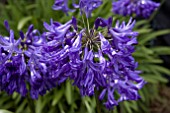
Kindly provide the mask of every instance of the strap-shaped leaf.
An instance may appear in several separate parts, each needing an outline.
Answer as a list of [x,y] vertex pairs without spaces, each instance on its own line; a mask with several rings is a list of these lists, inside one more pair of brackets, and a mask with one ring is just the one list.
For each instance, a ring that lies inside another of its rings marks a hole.
[[158,37],[159,36],[163,35],[170,34],[170,29],[166,29],[168,30],[162,30],[154,32],[152,32],[149,34],[144,35],[140,37],[139,42],[139,44],[143,45],[143,44],[147,43],[146,42]]

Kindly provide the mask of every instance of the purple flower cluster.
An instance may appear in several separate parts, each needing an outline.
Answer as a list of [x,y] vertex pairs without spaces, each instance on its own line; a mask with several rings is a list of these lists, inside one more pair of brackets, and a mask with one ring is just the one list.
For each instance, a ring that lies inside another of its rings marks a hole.
[[[126,25],[124,21],[121,25],[118,21],[115,27],[112,27],[112,17],[107,20],[99,18],[95,21],[95,28],[88,30],[83,28],[80,32],[77,28],[77,22],[74,16],[71,20],[64,24],[61,24],[57,22],[51,21],[50,25],[46,23],[43,24],[48,31],[44,33],[49,41],[43,46],[42,52],[44,57],[42,61],[46,64],[48,64],[48,69],[53,70],[52,76],[60,83],[64,81],[69,78],[74,81],[74,85],[80,89],[81,95],[85,95],[89,96],[94,95],[94,89],[101,91],[99,98],[100,100],[107,99],[107,101],[103,104],[109,109],[113,108],[113,106],[118,105],[119,102],[126,100],[136,100],[140,98],[138,94],[138,90],[141,89],[146,82],[138,75],[141,72],[136,70],[138,65],[132,55],[135,50],[133,45],[137,43],[136,36],[139,34],[133,31],[132,32],[135,22],[131,19]],[[99,32],[99,27],[106,30]],[[115,93],[116,91],[120,98],[116,98]]]
[[137,43],[136,37],[138,33],[132,30],[136,22],[131,20],[126,25],[125,21],[121,23],[117,22],[114,28],[112,25],[112,18],[107,19],[97,18],[94,25],[94,28],[90,29],[78,29],[77,20],[73,17],[71,20],[64,24],[51,20],[50,25],[44,22],[44,26],[47,31],[42,34],[39,33],[39,31],[34,29],[32,24],[30,25],[26,33],[20,32],[20,37],[17,39],[14,38],[14,32],[10,28],[7,21],[5,21],[5,25],[10,34],[9,38],[5,36],[0,36],[0,90],[11,94],[14,92],[18,92],[23,96],[27,96],[28,92],[33,99],[37,99],[39,95],[44,95],[49,90],[64,82],[65,80],[70,79],[75,82],[72,84],[78,87],[82,96],[89,96],[94,95],[96,89],[100,93],[99,100],[105,100],[104,105],[110,110],[120,102],[126,100],[135,100],[139,99],[138,90],[141,89],[146,82],[139,76],[140,71],[136,70],[138,64],[133,57],[132,54],[135,50],[133,45]]
[[[108,109],[111,109],[119,103],[125,100],[136,100],[140,98],[138,90],[142,88],[145,83],[144,79],[139,76],[140,71],[136,70],[138,64],[133,57],[132,54],[135,50],[134,46],[137,42],[136,38],[139,34],[133,30],[135,23],[131,18],[128,23],[122,22],[121,24],[118,20],[114,28],[113,26],[112,18],[105,19],[101,18],[97,18],[92,29],[86,28],[79,30],[77,20],[74,16],[71,20],[64,24],[56,22],[51,19],[50,24],[44,22],[44,26],[47,32],[40,34],[38,30],[34,29],[33,25],[30,25],[26,33],[20,32],[20,37],[15,39],[14,32],[10,28],[7,21],[4,22],[5,26],[8,31],[10,36],[0,36],[0,91],[4,91],[10,94],[17,92],[23,96],[30,94],[31,98],[37,99],[39,95],[44,95],[46,92],[69,79],[73,81],[73,85],[78,87],[82,96],[90,96],[95,94],[95,90],[101,93],[98,98],[102,101],[105,101],[104,104]],[[159,5],[149,0],[120,0],[116,2],[113,2],[113,12],[124,15],[130,15],[134,13],[138,16],[148,17]],[[81,14],[85,13],[86,17],[90,17],[93,10],[100,6],[102,4],[102,0],[78,0],[78,4],[73,0],[72,4],[74,8],[80,8]],[[53,6],[53,10],[61,10],[68,14],[69,11],[73,12],[74,10],[68,8],[68,0],[56,0]]]
[[[28,31],[24,34],[21,30],[20,34],[20,38],[16,40],[14,37],[14,33],[13,30],[10,30],[9,26],[7,21],[5,21],[5,25],[11,36],[7,37],[0,36],[0,89],[1,91],[5,91],[9,94],[12,94],[13,92],[17,92],[21,94],[22,96],[26,96],[28,91],[33,99],[37,99],[38,95],[42,95],[46,93],[46,91],[56,86],[56,84],[53,79],[50,73],[50,71],[47,71],[47,65],[41,61],[40,60],[43,56],[42,57],[41,51],[42,45],[47,42],[46,41],[45,37],[44,37],[40,34],[38,30],[34,30],[32,25],[29,26]],[[28,85],[26,84],[29,83]]]
[[[102,4],[102,0],[78,0],[78,4],[75,3],[75,0],[73,0],[73,3],[72,4],[74,8],[80,8],[81,12],[81,13],[85,13],[86,15],[86,17],[90,17],[93,10],[97,8]],[[52,8],[55,10],[61,10],[67,14],[69,13],[67,12],[71,12],[75,11],[71,9],[68,7],[68,0],[55,0],[55,2]]]
[[160,3],[156,3],[151,0],[119,0],[117,1],[116,1],[112,3],[113,7],[113,12],[117,14],[119,14],[125,16],[129,15],[136,14],[136,16],[141,16],[145,18],[151,17],[150,16],[160,5]]

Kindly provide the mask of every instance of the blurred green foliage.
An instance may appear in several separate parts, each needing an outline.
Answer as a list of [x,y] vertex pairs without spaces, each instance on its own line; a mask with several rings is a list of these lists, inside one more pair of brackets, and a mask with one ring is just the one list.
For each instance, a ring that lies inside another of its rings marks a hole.
[[[165,30],[155,31],[152,29],[148,20],[138,20],[134,30],[139,32],[140,35],[138,37],[139,44],[136,47],[136,51],[133,55],[139,63],[139,68],[142,72],[141,76],[148,82],[143,89],[139,92],[142,98],[138,101],[130,101],[122,102],[119,106],[114,109],[113,113],[149,113],[150,111],[149,107],[151,101],[155,98],[159,98],[158,88],[159,84],[165,84],[169,81],[161,75],[163,74],[170,75],[170,71],[160,64],[164,62],[159,58],[159,55],[170,55],[170,47],[164,47],[152,46],[150,42],[155,38],[162,35],[168,34],[170,33],[170,29]],[[51,7],[52,7],[54,0],[8,0],[7,4],[0,3],[0,34],[8,35],[5,28],[3,24],[4,20],[8,20],[11,27],[15,32],[15,36],[18,37],[20,30],[26,31],[29,25],[33,24],[37,30],[43,31],[43,21],[49,22],[52,17],[56,21],[63,23],[71,19],[73,15],[79,19],[81,18],[78,11],[71,13],[67,16],[63,13],[59,11],[53,11]],[[37,100],[31,100],[35,105],[35,109],[36,113],[96,113],[96,103],[94,97],[81,97],[77,88],[73,87],[71,83],[67,81],[65,84],[61,85],[46,94],[45,96],[41,97]],[[28,105],[31,102],[28,99],[21,97],[16,93],[10,96],[3,92],[0,92],[0,113],[12,113],[10,112],[19,113],[31,113],[30,109]],[[91,26],[97,17],[107,18],[113,15],[113,19],[115,22],[118,18],[121,21],[130,19],[127,17],[123,17],[115,15],[111,12],[111,5],[110,0],[105,0],[102,6],[93,12],[92,17],[90,20]],[[111,111],[107,111],[103,105],[102,109],[104,113],[113,112]]]

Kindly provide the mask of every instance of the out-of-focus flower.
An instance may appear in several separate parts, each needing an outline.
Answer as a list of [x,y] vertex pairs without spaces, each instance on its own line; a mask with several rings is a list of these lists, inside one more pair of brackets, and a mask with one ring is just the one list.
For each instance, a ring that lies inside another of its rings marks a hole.
[[[20,38],[16,40],[14,38],[14,32],[10,29],[7,21],[5,21],[5,25],[8,31],[10,32],[10,36],[6,37],[0,36],[0,90],[6,91],[7,93],[11,94],[16,91],[17,92],[21,94],[22,96],[26,96],[27,92],[29,91],[31,96],[33,99],[37,99],[39,95],[42,95],[46,93],[46,91],[56,86],[56,82],[51,76],[50,71],[51,70],[47,71],[47,64],[44,63],[39,60],[43,58],[41,51],[42,47],[46,42],[47,41],[45,37],[40,34],[38,30],[34,30],[33,25],[30,25],[27,32],[24,34],[21,30],[20,34]],[[30,84],[29,85],[29,90],[26,86],[26,83]]]
[[[78,32],[76,19],[72,17],[72,20],[63,25],[52,21],[50,25],[44,23],[45,27],[48,31],[44,33],[50,41],[43,48],[44,62],[48,62],[53,66],[48,68],[54,73],[54,78],[57,78],[59,84],[62,80],[62,82],[68,78],[74,81],[73,85],[77,86],[80,90],[82,96],[86,95],[90,96],[94,94],[94,90],[97,89],[99,92],[99,89],[103,89],[99,97],[102,101],[106,96],[107,100],[104,104],[107,108],[111,109],[120,102],[126,100],[136,100],[141,97],[138,94],[138,90],[141,89],[146,82],[139,76],[140,71],[137,71],[136,69],[138,65],[132,55],[135,50],[133,45],[137,43],[136,37],[139,33],[132,31],[135,24],[135,21],[130,20],[126,25],[123,21],[121,25],[118,21],[115,27],[112,27],[112,17],[107,20],[101,18],[97,18],[95,22],[95,28],[87,30],[85,28]],[[106,28],[104,31],[101,32],[97,30],[99,27]],[[115,93],[116,91],[120,98],[116,98]]]
[[81,11],[81,13],[85,13],[86,15],[86,17],[90,17],[93,10],[97,8],[102,4],[102,0],[80,0],[79,5],[79,7]]
[[[102,4],[102,0],[78,0],[78,4],[75,3],[75,0],[73,0],[72,3],[73,7],[75,8],[79,8],[81,12],[81,14],[84,14],[85,12],[86,16],[86,17],[90,17],[93,10],[97,8]],[[68,0],[55,0],[55,2],[52,8],[55,10],[61,10],[67,14],[69,13],[67,12],[74,12],[74,10],[68,8]]]
[[125,16],[129,15],[136,14],[136,16],[141,16],[145,18],[151,17],[149,16],[161,5],[158,3],[156,3],[151,0],[117,0],[119,1],[115,1],[112,3],[113,7],[113,12],[117,14],[119,14]]
[[68,0],[55,0],[55,2],[52,8],[55,10],[61,10],[65,13],[68,14],[68,12],[73,12],[74,10],[68,8]]

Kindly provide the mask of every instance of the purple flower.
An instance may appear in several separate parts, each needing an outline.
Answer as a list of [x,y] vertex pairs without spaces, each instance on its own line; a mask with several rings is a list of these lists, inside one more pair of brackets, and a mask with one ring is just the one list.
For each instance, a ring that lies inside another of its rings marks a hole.
[[[114,108],[112,107],[116,105],[120,102],[126,100],[136,100],[140,97],[137,93],[139,89],[141,89],[146,82],[140,77],[137,75],[141,72],[137,71],[136,72],[137,64],[131,54],[135,51],[134,50],[133,44],[137,44],[136,38],[137,34],[138,33],[131,31],[134,26],[134,20],[133,22],[131,18],[127,25],[126,25],[124,21],[120,26],[118,21],[115,27],[116,28],[110,28],[110,26],[106,26],[108,27],[108,33],[110,36],[110,41],[108,40],[100,33],[99,34],[101,42],[101,48],[103,53],[108,56],[108,59],[106,67],[104,72],[103,73],[106,79],[107,83],[106,82],[107,85],[103,90],[100,96],[98,97],[102,100],[105,96],[104,95],[108,96],[107,97],[107,101],[105,103],[105,104],[108,109]],[[115,99],[114,92],[117,92],[121,98]],[[102,20],[101,18],[101,22],[106,22]],[[103,24],[101,23],[101,27],[102,27]]]
[[86,15],[86,17],[90,17],[93,10],[97,8],[102,4],[102,0],[80,0],[79,4],[79,8],[80,8],[82,14],[85,13]]
[[0,90],[6,91],[7,93],[11,94],[16,91],[17,92],[21,94],[23,96],[25,96],[27,92],[24,74],[26,70],[26,65],[24,60],[24,56],[20,54],[23,52],[20,50],[19,46],[21,42],[21,39],[15,40],[14,37],[14,33],[12,29],[11,31],[7,21],[4,22],[5,26],[6,27],[10,34],[10,36],[9,37],[5,36],[6,37],[0,36]]
[[[85,28],[79,31],[76,18],[73,17],[71,20],[64,24],[57,22],[51,21],[50,25],[44,22],[44,26],[47,31],[42,34],[40,34],[38,30],[34,30],[33,25],[29,26],[28,30],[25,34],[20,30],[20,38],[17,40],[14,39],[14,34],[12,30],[10,30],[8,23],[4,22],[10,32],[10,37],[6,37],[0,36],[0,90],[6,91],[7,93],[11,94],[16,91],[24,97],[28,91],[33,99],[37,99],[39,95],[44,95],[49,90],[69,79],[74,81],[73,85],[78,87],[82,96],[89,96],[94,95],[94,90],[100,91],[100,89],[103,89],[98,98],[101,100],[105,100],[104,105],[109,109],[111,109],[122,101],[129,100],[136,100],[140,98],[138,92],[146,82],[139,76],[140,72],[136,70],[138,64],[133,57],[132,54],[135,50],[133,45],[138,43],[137,42],[136,38],[139,33],[132,31],[135,23],[131,18],[128,23],[123,22],[121,23],[117,22],[114,28],[112,25],[112,18],[107,19],[97,18],[95,22],[94,28],[90,29]],[[99,30],[99,27],[104,28],[103,30]],[[26,87],[27,83],[29,84],[29,88]],[[119,94],[118,98],[115,94]]]
[[[105,82],[102,76],[102,75],[101,71],[103,70],[105,65],[105,61],[101,53],[94,53],[91,49],[89,52],[88,47],[85,47],[84,51],[84,55],[82,59],[80,57],[81,53],[83,53],[83,51],[79,50],[70,53],[70,63],[73,75],[71,77],[74,81],[74,85],[75,85],[79,88],[82,95],[87,95],[89,96],[94,94],[94,89],[97,87],[106,85],[105,84]],[[100,59],[102,60],[99,62],[95,62],[94,60],[95,58]],[[96,56],[96,55],[100,55],[101,56]]]
[[[40,34],[38,30],[34,30],[33,25],[30,25],[27,32],[24,34],[21,30],[20,33],[20,38],[17,40],[14,39],[14,33],[10,28],[7,21],[5,21],[5,25],[7,29],[10,33],[10,37],[6,37],[0,36],[0,90],[6,91],[7,93],[12,94],[13,92],[17,92],[21,94],[22,96],[26,96],[27,92],[29,91],[31,96],[33,99],[37,99],[39,95],[42,95],[46,93],[46,91],[56,86],[56,81],[54,80],[50,71],[51,70],[47,71],[47,64],[41,61],[42,57],[42,46],[46,44],[47,42],[46,37]],[[27,82],[29,84],[29,88],[26,87]]]
[[[82,96],[88,95],[89,96],[94,95],[94,91],[96,88],[99,92],[99,89],[103,89],[99,97],[100,100],[102,100],[106,97],[107,101],[103,104],[109,109],[111,109],[120,102],[126,100],[136,100],[140,98],[138,92],[143,86],[146,82],[139,76],[140,72],[136,70],[138,64],[135,61],[132,54],[135,50],[133,45],[137,43],[136,37],[139,33],[132,31],[135,23],[131,18],[128,23],[122,22],[120,25],[119,20],[113,28],[112,26],[112,17],[106,20],[101,18],[97,18],[95,22],[95,27],[87,31],[87,29],[83,29],[80,31],[76,29],[77,23],[75,17],[72,20],[63,25],[56,22],[51,22],[51,25],[45,24],[44,23],[45,27],[48,31],[44,33],[50,41],[43,46],[43,55],[44,57],[43,62],[49,63],[48,69],[50,69],[53,74],[53,77],[58,80],[58,85],[64,81],[69,78],[74,81],[73,85],[77,86],[80,91]],[[98,31],[98,27],[107,28],[102,31]],[[115,95],[115,91],[119,95],[119,99]]]
[[68,6],[68,0],[55,0],[55,2],[52,8],[55,10],[61,10],[65,13],[68,14],[68,12],[73,12],[74,10],[69,9]]
[[15,91],[19,93],[23,96],[26,96],[27,92],[25,80],[25,78],[23,74],[26,70],[26,66],[24,61],[23,60],[23,56],[19,55],[16,55],[12,57],[5,62],[3,66],[3,70],[1,67],[1,73],[0,71],[1,78],[0,76],[1,86],[1,90],[3,90],[10,94],[11,94]]
[[[77,23],[74,17],[73,16],[72,20],[71,20],[64,24],[63,25],[58,22],[53,22],[52,18],[51,21],[51,25],[49,25],[45,22],[44,21],[44,26],[48,31],[49,32],[44,32],[44,35],[50,40],[56,40],[63,41],[65,36],[69,37],[67,38],[72,38],[75,34],[76,29],[77,31],[77,27],[76,25]],[[69,32],[69,30],[71,27],[72,25],[73,29],[74,27],[73,32]]]
[[27,67],[27,72],[25,73],[26,79],[29,82],[30,86],[30,94],[33,99],[37,99],[39,95],[43,95],[45,94],[47,90],[49,90],[54,87],[56,86],[56,81],[52,79],[50,72],[50,69],[48,72],[47,66],[48,65],[40,60],[44,57],[42,54],[42,48],[47,42],[46,38],[45,36],[40,34],[38,30],[34,30],[33,25],[30,25],[27,32],[24,34],[21,30],[20,34],[22,39],[21,48],[23,50],[23,54],[27,59],[27,63],[26,61]]
[[136,16],[141,16],[145,18],[151,17],[149,16],[161,5],[158,3],[156,3],[151,0],[119,0],[117,1],[112,3],[113,5],[113,11],[115,14],[119,14],[125,16],[129,15],[136,14]]
[[18,47],[18,46],[21,40],[19,39],[20,40],[15,40],[14,38],[14,34],[13,30],[10,30],[10,35],[11,36],[7,37],[0,36],[0,43],[1,43],[0,47],[4,49],[5,51],[9,51],[8,59],[9,58],[10,58],[13,52],[21,53],[19,52],[21,52]]
[[[93,10],[97,8],[102,4],[102,0],[78,0],[79,3],[77,4],[76,5],[75,0],[71,1],[73,2],[72,4],[74,8],[79,8],[81,12],[81,14],[84,14],[85,12],[86,16],[86,17],[90,17]],[[67,12],[73,12],[74,10],[69,9],[68,6],[68,0],[55,0],[55,2],[53,6],[53,9],[56,10],[61,10],[67,14],[69,13]]]
[[74,38],[76,35],[77,27],[77,23],[75,18],[71,18],[73,19],[71,20],[65,24],[59,24],[61,23],[51,21],[51,25],[49,25],[46,23],[44,23],[44,27],[49,31],[43,33],[43,35],[47,37],[48,41],[47,43],[43,45],[42,49],[42,53],[43,57],[41,60],[43,62],[48,65],[47,66],[47,67],[54,82],[55,80],[57,84],[60,84],[66,80],[70,76],[71,72],[68,71],[70,71],[69,56],[69,52],[74,40]]

